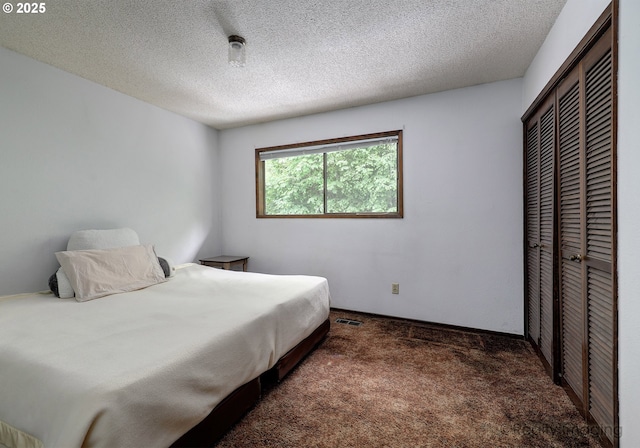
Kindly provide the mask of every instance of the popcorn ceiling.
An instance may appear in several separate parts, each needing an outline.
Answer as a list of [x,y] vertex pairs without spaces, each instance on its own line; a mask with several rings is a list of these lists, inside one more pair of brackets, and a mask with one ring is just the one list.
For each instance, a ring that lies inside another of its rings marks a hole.
[[[134,1],[60,0],[46,2],[46,13],[32,14],[0,13],[0,45],[131,96],[220,129],[408,97],[523,76],[558,15],[567,0],[188,0],[140,0]],[[247,40],[247,63],[243,69],[227,65],[227,35],[238,34]]]

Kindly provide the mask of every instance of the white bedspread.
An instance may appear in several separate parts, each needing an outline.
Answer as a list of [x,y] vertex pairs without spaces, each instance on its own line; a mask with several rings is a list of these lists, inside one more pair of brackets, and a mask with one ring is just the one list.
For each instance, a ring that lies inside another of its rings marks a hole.
[[329,313],[329,293],[326,278],[305,276],[282,276],[226,271],[189,264],[166,282],[138,291],[115,295],[83,303],[41,294],[0,298],[0,445],[13,442],[2,439],[2,434],[17,429],[42,441],[45,447],[136,447],[167,446],[200,421],[230,392],[272,367],[277,360],[325,320]]

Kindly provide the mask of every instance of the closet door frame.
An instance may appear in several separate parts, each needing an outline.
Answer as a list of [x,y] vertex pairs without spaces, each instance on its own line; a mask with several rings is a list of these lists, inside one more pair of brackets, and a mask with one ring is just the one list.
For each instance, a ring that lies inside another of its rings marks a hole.
[[[612,192],[612,233],[611,247],[612,251],[611,270],[613,310],[613,354],[612,367],[613,371],[614,419],[613,435],[609,430],[605,435],[600,427],[599,429],[602,440],[606,446],[619,447],[619,429],[618,352],[617,242],[617,84],[618,62],[618,0],[613,0],[574,50],[550,80],[522,117],[524,140],[524,161],[523,167],[524,191],[524,264],[525,284],[524,295],[525,311],[524,315],[525,337],[529,338],[529,314],[527,268],[528,246],[527,238],[526,176],[527,172],[526,159],[526,149],[527,131],[534,116],[538,115],[541,105],[548,101],[550,97],[556,98],[557,94],[556,90],[564,80],[579,64],[585,56],[605,33],[611,28],[612,78],[612,115],[611,144],[612,170],[611,174]],[[554,244],[555,252],[554,261],[556,277],[554,292],[554,315],[560,315],[559,291],[560,283],[560,243],[556,237],[559,233],[560,203],[558,196],[559,192],[559,154],[556,154],[555,168],[556,192]],[[559,319],[554,319],[554,364],[551,375],[555,383],[561,384],[561,348],[559,344],[560,338],[561,324]],[[588,410],[588,400],[583,403],[575,403],[578,410],[591,424],[595,423]],[[556,143],[559,139],[558,100],[555,104],[556,116]],[[575,402],[577,397],[569,393],[570,398]],[[587,343],[583,340],[583,354]],[[584,103],[580,112],[584,114]]]

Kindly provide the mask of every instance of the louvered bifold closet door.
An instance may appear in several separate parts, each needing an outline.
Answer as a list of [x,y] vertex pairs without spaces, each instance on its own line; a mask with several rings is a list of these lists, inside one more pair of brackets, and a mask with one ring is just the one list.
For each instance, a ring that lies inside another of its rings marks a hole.
[[552,98],[543,104],[533,118],[527,123],[526,146],[526,180],[527,271],[528,333],[530,338],[547,362],[547,367],[552,373],[554,357],[554,324],[553,297],[554,283],[553,252],[554,218],[554,160],[555,138],[555,118],[554,99]]
[[540,217],[540,227],[539,231],[540,237],[539,251],[540,263],[540,341],[539,347],[544,357],[552,368],[553,364],[554,339],[553,282],[553,261],[554,203],[554,165],[555,143],[555,109],[552,103],[549,108],[543,113],[540,119],[540,205],[539,213]]
[[611,31],[608,31],[584,59],[586,146],[585,159],[586,183],[586,212],[585,247],[587,319],[588,347],[588,376],[589,412],[602,429],[614,427],[615,397],[614,329],[613,260],[613,153],[612,147],[613,123],[613,96],[612,92],[613,72],[611,45]]
[[570,388],[579,407],[596,422],[613,444],[612,430],[616,422],[615,310],[613,276],[614,195],[613,148],[613,70],[610,29],[596,43],[579,64],[559,85],[556,91],[558,104],[559,222],[560,365],[563,384]]
[[528,331],[530,339],[539,346],[540,332],[540,303],[539,292],[540,286],[539,237],[539,124],[537,118],[527,130],[526,139],[526,205],[527,273]]
[[582,203],[581,186],[582,182],[581,163],[582,130],[581,121],[581,86],[579,80],[579,71],[577,67],[557,89],[558,105],[559,202],[560,292],[560,351],[562,380],[571,388],[580,404],[583,404],[583,357],[584,321],[582,275],[582,264],[570,258],[576,254],[581,253],[582,243]]

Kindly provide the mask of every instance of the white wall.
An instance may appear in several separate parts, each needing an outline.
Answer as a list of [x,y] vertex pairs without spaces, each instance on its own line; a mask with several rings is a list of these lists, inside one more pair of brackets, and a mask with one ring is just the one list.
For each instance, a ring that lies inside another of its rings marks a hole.
[[640,141],[638,135],[638,127],[640,120],[640,44],[640,3],[636,0],[619,0],[619,54],[618,117],[618,250],[619,358],[619,381],[620,423],[622,431],[621,446],[627,448],[640,447],[640,426],[637,421],[640,414],[640,256],[640,155]]
[[135,228],[143,242],[156,244],[157,253],[178,262],[191,261],[201,250],[207,253],[218,252],[219,230],[217,172],[217,131],[0,47],[0,207],[2,216],[0,238],[0,295],[47,289],[47,278],[58,267],[54,252],[65,249],[68,236],[77,229],[127,227]]
[[[224,168],[221,181],[225,191],[222,200],[223,248],[226,253],[250,255],[250,270],[271,273],[311,274],[328,277],[334,307],[519,334],[523,333],[522,166],[522,128],[519,120],[522,80],[517,79],[374,105],[229,130],[220,131],[221,164]],[[404,219],[255,219],[254,148],[384,131],[404,128]],[[400,282],[400,295],[391,295],[391,282]]]
[[547,83],[568,57],[598,18],[609,4],[611,0],[568,0],[542,45],[526,72],[524,77],[522,95],[523,106],[522,113],[530,106]]

